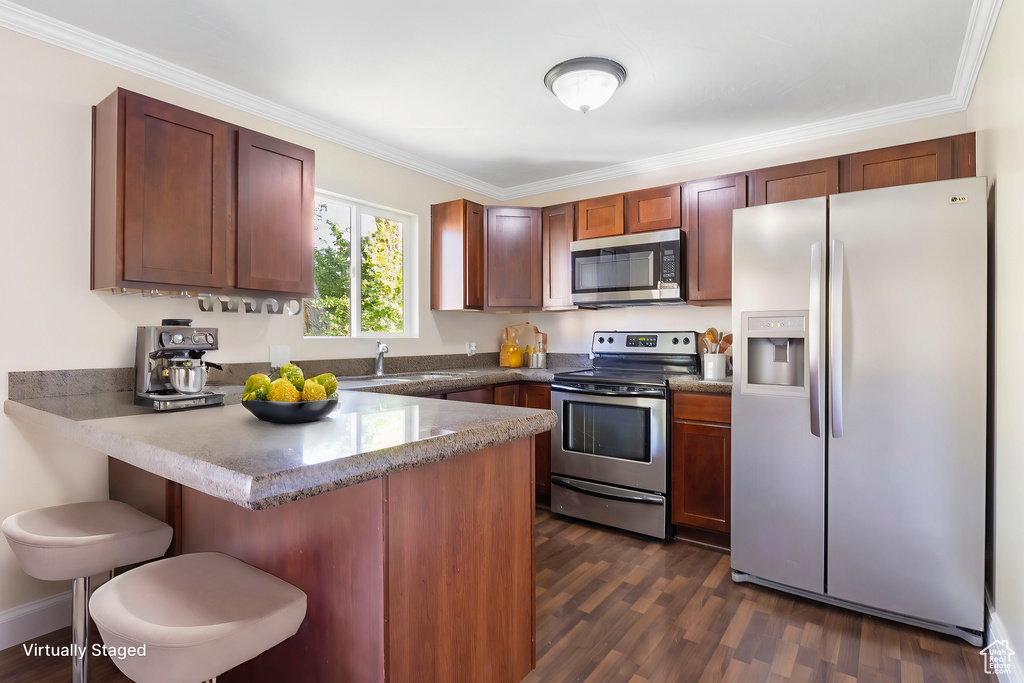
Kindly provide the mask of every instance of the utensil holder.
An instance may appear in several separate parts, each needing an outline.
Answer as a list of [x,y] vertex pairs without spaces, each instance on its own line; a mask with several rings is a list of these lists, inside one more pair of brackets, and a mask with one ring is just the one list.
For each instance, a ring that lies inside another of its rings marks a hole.
[[703,357],[703,379],[708,380],[724,380],[726,376],[726,354],[717,353],[719,354],[706,353]]

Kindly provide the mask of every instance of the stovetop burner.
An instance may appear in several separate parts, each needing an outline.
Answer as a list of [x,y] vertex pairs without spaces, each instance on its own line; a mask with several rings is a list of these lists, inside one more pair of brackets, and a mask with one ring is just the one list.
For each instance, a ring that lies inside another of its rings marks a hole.
[[693,375],[699,372],[699,360],[696,331],[678,331],[642,332],[636,331],[603,331],[594,333],[591,350],[593,368],[554,374],[555,382],[581,382],[627,384],[642,386],[664,386],[670,377],[682,375]]

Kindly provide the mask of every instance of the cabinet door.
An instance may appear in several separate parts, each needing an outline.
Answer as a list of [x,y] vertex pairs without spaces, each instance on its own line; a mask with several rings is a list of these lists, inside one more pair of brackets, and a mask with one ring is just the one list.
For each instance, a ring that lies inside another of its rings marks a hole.
[[542,285],[543,289],[542,304],[544,309],[560,309],[575,308],[571,300],[572,275],[570,245],[573,239],[575,227],[576,204],[565,204],[559,206],[549,207],[542,209],[542,262],[543,272]]
[[579,202],[579,209],[577,231],[577,239],[585,239],[624,234],[623,194],[590,199]]
[[464,308],[481,310],[484,305],[485,271],[484,258],[485,243],[484,228],[484,206],[465,200],[463,211],[464,238],[465,244],[463,259],[463,284],[464,294],[463,298]]
[[853,154],[849,158],[850,179],[849,190],[855,191],[949,179],[953,177],[953,138],[942,138]]
[[232,218],[230,203],[231,131],[226,123],[175,106],[132,93],[125,93],[124,146],[124,280],[215,288],[230,285]]
[[747,175],[739,175],[689,182],[684,187],[686,202],[686,241],[688,284],[687,300],[694,303],[707,302],[728,302],[731,298],[732,225],[732,210],[747,206]]
[[252,131],[241,128],[238,136],[237,286],[241,289],[269,290],[312,297],[314,293],[313,266],[314,151]]
[[829,195],[839,192],[839,157],[803,162],[754,171],[754,205],[760,205]]
[[461,199],[431,206],[431,310],[481,310],[484,304],[484,223],[482,205]]
[[489,386],[447,393],[445,397],[449,400],[478,403],[483,403],[490,404],[494,402],[493,388]]
[[542,241],[539,209],[535,208],[491,206],[485,209],[485,245],[486,309],[538,309],[542,306],[541,285],[541,255]]
[[730,532],[731,454],[730,426],[673,420],[672,431],[672,522],[722,533]]
[[[550,502],[551,485],[550,474],[551,432],[547,431],[534,436],[535,448],[535,483],[538,500],[546,504]],[[550,410],[550,395],[550,386],[545,384],[529,383],[521,384],[520,399],[522,407]]]
[[630,192],[625,195],[626,233],[632,233],[677,228],[681,228],[681,189],[679,185],[666,186],[668,187],[653,188]]
[[493,387],[493,402],[495,405],[510,406],[514,407],[519,405],[519,384],[508,384]]

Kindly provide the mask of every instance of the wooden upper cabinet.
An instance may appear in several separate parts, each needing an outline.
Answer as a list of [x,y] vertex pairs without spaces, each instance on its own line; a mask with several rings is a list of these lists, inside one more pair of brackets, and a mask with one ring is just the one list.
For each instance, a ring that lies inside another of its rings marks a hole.
[[484,303],[484,210],[481,205],[462,199],[431,206],[431,310],[482,310]]
[[239,288],[278,291],[310,297],[314,296],[313,259],[314,162],[312,150],[241,128],[238,139],[237,284]]
[[118,89],[93,109],[93,199],[91,288],[96,289],[118,288],[302,296],[313,295],[313,224],[314,152],[149,97]]
[[542,290],[541,260],[542,243],[540,210],[536,208],[490,206],[485,208],[484,235],[486,294],[485,309],[540,309],[542,304]]
[[575,308],[571,300],[572,273],[570,247],[575,229],[576,204],[564,204],[559,206],[543,208],[541,213],[542,231],[542,307],[547,310],[569,309]]
[[[123,144],[123,177],[117,194],[123,205],[123,281],[166,284],[171,286],[220,288],[229,284],[231,255],[229,245],[231,213],[230,200],[231,131],[227,124],[191,111],[120,89],[101,104],[104,108],[121,106],[124,113]],[[104,130],[103,145],[116,145],[117,131]],[[95,172],[120,174],[116,170],[95,168]],[[97,225],[95,229],[111,229],[113,225]],[[109,180],[104,178],[103,189],[107,192]]]
[[624,234],[624,198],[622,194],[590,199],[579,202],[577,231],[576,235],[577,239],[585,239]]
[[672,185],[664,187],[646,189],[630,192],[625,195],[626,233],[632,233],[676,228],[680,228],[682,224],[681,201],[681,185]]
[[954,138],[942,138],[853,154],[849,155],[849,191],[855,191],[949,179],[954,177],[953,151]]
[[689,182],[684,185],[686,215],[687,301],[696,304],[707,302],[725,303],[731,300],[732,231],[732,210],[747,207],[747,174],[729,176]]
[[823,196],[839,192],[839,161],[837,157],[797,163],[754,171],[754,206]]

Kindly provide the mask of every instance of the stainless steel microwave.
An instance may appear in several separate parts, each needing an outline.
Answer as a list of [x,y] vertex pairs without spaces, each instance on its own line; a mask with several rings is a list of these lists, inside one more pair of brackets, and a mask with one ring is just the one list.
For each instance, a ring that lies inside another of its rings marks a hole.
[[683,284],[685,280],[685,246],[680,229],[666,230],[576,241],[570,244],[572,264],[572,302],[579,306],[587,307],[685,303]]

